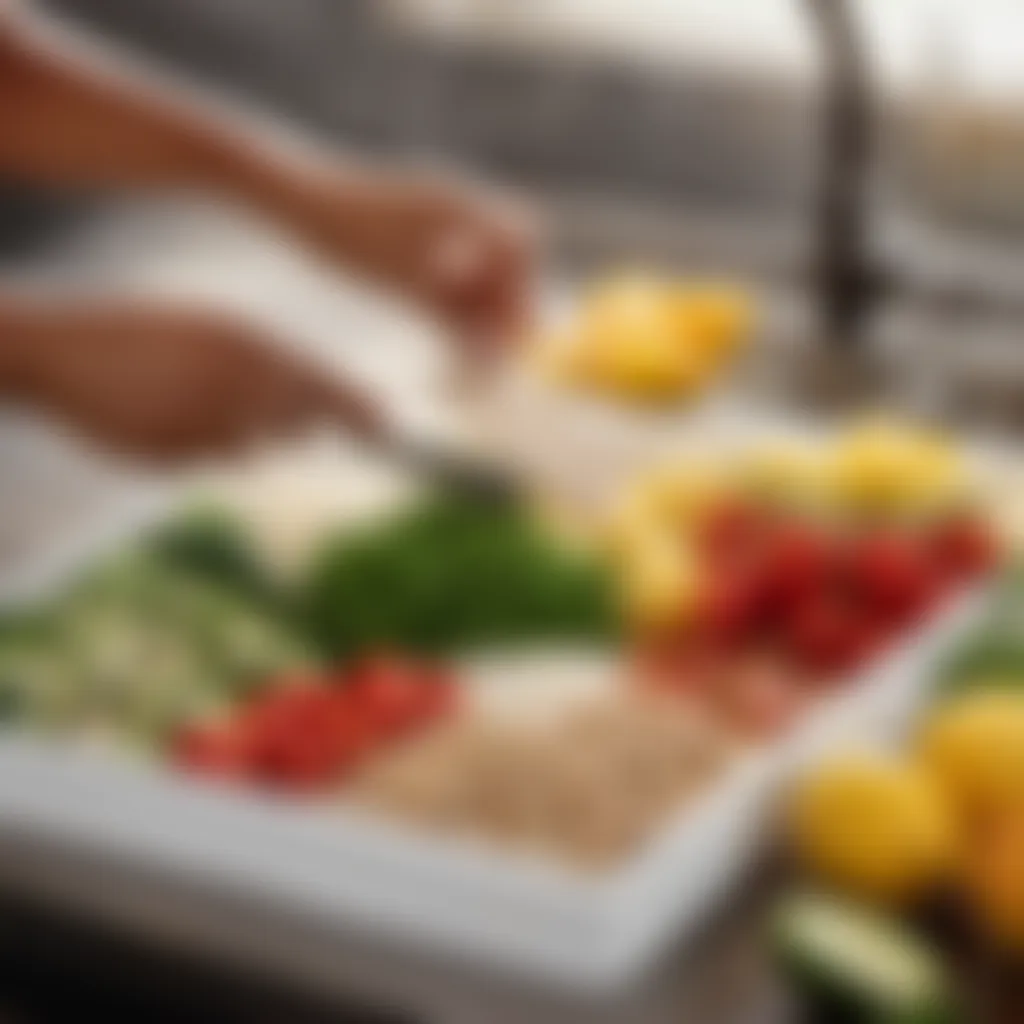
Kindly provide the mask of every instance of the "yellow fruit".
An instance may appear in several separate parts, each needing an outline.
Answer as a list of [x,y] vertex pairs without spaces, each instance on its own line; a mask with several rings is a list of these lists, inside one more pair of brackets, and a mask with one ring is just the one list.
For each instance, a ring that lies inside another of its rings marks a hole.
[[958,810],[970,821],[1011,811],[1024,812],[1024,695],[1013,691],[979,690],[949,703],[938,710],[924,728],[920,744],[921,759],[940,782]]
[[958,453],[943,441],[929,434],[882,422],[874,422],[855,430],[839,442],[835,453],[834,482],[837,498],[855,508],[873,511],[907,513],[926,513],[936,511],[961,497],[966,487],[965,467]]
[[889,905],[902,905],[923,896],[946,877],[955,859],[955,832],[950,814],[939,789],[926,773],[906,763],[878,754],[865,752],[839,755],[825,763],[798,787],[793,807],[792,826],[795,849],[804,863],[828,882],[858,896]]
[[674,318],[681,336],[692,336],[702,350],[714,361],[719,362],[731,356],[751,332],[753,321],[753,305],[749,294],[738,288],[726,285],[709,283],[702,285],[685,285],[674,288],[670,299]]
[[594,373],[595,383],[630,398],[662,401],[693,393],[703,381],[702,367],[694,352],[678,348],[669,332],[652,333],[637,333],[629,340],[613,346],[600,343],[594,354]]
[[657,632],[682,625],[690,618],[696,600],[699,582],[699,569],[694,555],[676,535],[652,532],[644,542],[635,547],[623,564],[621,581],[624,610],[630,623],[642,633]]
[[681,333],[673,314],[668,286],[660,279],[652,275],[634,274],[613,278],[596,288],[585,304],[581,318],[580,333],[586,369],[584,375],[590,384],[634,398],[664,400],[690,392],[701,384],[705,375],[706,365],[700,349],[686,332]]
[[628,560],[636,550],[646,547],[652,539],[668,534],[672,525],[671,520],[666,514],[655,493],[641,482],[628,487],[617,499],[606,520],[605,534],[609,551],[621,561]]
[[982,930],[998,945],[1024,955],[1024,814],[1018,814],[993,823],[974,839],[967,860],[964,882],[968,901]]

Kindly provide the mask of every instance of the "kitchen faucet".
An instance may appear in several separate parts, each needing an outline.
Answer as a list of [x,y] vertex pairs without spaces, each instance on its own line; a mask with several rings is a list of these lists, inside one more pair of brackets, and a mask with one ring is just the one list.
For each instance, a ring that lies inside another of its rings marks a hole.
[[882,293],[883,276],[871,250],[870,195],[874,149],[873,112],[869,64],[849,0],[802,0],[809,14],[823,55],[824,94],[820,157],[815,212],[812,277],[819,328],[829,344],[856,346]]

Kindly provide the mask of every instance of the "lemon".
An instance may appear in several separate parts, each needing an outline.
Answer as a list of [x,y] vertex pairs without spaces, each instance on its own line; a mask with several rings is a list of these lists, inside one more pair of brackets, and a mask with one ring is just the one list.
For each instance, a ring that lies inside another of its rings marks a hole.
[[669,297],[675,322],[680,335],[692,337],[710,361],[720,363],[733,355],[751,332],[753,321],[753,304],[749,294],[739,288],[723,284],[708,283],[701,285],[684,285],[673,288]]
[[1024,811],[1024,694],[1012,691],[980,690],[948,703],[935,712],[923,730],[919,748],[922,760],[940,781],[957,808],[970,820],[1010,811]]
[[606,515],[604,535],[610,552],[621,561],[627,560],[635,550],[646,546],[652,535],[668,534],[672,525],[658,494],[646,485],[644,481],[638,481],[627,487],[617,496],[610,512]]
[[966,486],[966,472],[960,453],[937,436],[884,421],[876,421],[857,428],[837,443],[834,464],[834,487],[839,500],[854,508],[876,512],[923,514],[937,512],[962,496]]
[[863,752],[838,755],[825,762],[797,788],[792,811],[792,832],[795,849],[803,862],[827,882],[860,897],[888,905],[902,905],[923,896],[945,878],[955,859],[955,829],[941,792],[929,775],[911,764],[879,754]]
[[630,338],[614,345],[599,341],[594,357],[595,382],[607,389],[629,398],[653,401],[663,401],[694,393],[702,382],[703,374],[699,359],[693,351],[679,348],[668,331],[653,329],[647,332],[639,331]]
[[580,321],[580,334],[586,362],[585,378],[590,384],[632,399],[662,401],[690,393],[704,382],[709,366],[697,337],[675,317],[669,284],[654,274],[633,273],[612,278],[596,287],[585,302]]

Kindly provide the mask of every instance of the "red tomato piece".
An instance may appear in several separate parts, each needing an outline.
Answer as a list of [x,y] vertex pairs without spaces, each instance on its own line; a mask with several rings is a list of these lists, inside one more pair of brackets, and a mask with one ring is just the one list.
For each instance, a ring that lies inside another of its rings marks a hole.
[[834,547],[830,539],[822,532],[804,523],[790,523],[775,531],[766,545],[763,557],[764,589],[767,601],[781,610],[807,598],[813,593],[822,591],[828,582],[834,566]]
[[710,511],[699,526],[697,533],[698,546],[705,557],[714,563],[748,557],[757,547],[762,539],[767,525],[764,515],[753,506],[739,501],[719,505]]
[[995,567],[999,559],[999,546],[993,530],[980,519],[965,516],[949,520],[939,525],[931,539],[931,552],[941,572],[955,580],[963,580],[982,575]]
[[355,693],[350,690],[338,690],[326,717],[325,726],[335,745],[336,757],[340,767],[345,768],[352,766],[370,753],[379,739],[378,731],[359,705]]
[[763,606],[763,594],[762,581],[751,566],[742,570],[724,569],[710,573],[698,600],[694,618],[696,641],[719,645],[730,646],[748,639],[758,626]]
[[851,670],[864,662],[874,651],[880,641],[880,634],[867,616],[848,602],[829,596],[821,595],[804,603],[796,609],[789,623],[789,636],[791,647],[800,664],[810,670],[829,674]]
[[173,742],[172,759],[179,767],[196,773],[224,777],[237,776],[243,773],[246,766],[244,746],[231,723],[215,723],[190,726],[181,731]]
[[383,737],[398,735],[422,720],[428,710],[427,689],[431,684],[414,664],[393,656],[377,656],[363,663],[354,670],[351,689],[358,707],[371,725]]
[[885,531],[867,535],[856,540],[850,551],[848,566],[850,582],[855,592],[887,618],[897,621],[909,619],[923,610],[937,594],[937,581],[922,544],[913,538],[898,533]]
[[261,778],[264,782],[291,788],[307,790],[328,784],[337,773],[338,765],[336,746],[328,731],[322,728],[300,732],[289,732],[283,731],[274,737],[263,750],[259,768]]

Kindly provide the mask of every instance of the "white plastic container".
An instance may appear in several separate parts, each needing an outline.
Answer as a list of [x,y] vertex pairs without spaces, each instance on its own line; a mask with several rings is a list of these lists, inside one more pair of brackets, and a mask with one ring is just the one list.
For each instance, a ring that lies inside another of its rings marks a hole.
[[[696,803],[684,809],[651,844],[619,869],[593,876],[466,842],[438,839],[336,807],[310,806],[222,789],[144,764],[129,763],[13,733],[0,739],[0,830],[110,859],[113,864],[228,893],[267,910],[284,909],[339,935],[361,930],[423,944],[459,958],[581,991],[619,987],[638,975],[669,942],[695,930],[756,861],[770,835],[776,797],[796,768],[839,742],[876,741],[899,733],[923,700],[937,660],[980,616],[986,595],[975,592],[946,609],[925,630],[827,700],[782,741],[738,763]],[[134,509],[125,528],[139,525],[140,509]]]

